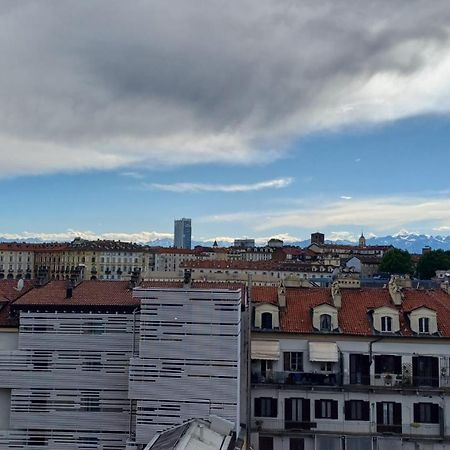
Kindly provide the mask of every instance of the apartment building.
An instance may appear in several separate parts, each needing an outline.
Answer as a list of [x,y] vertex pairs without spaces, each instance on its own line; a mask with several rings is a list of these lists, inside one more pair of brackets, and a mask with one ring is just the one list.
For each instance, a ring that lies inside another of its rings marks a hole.
[[133,296],[140,301],[140,329],[138,349],[130,364],[130,376],[129,397],[136,403],[135,438],[138,445],[147,443],[159,432],[170,426],[178,425],[192,418],[200,418],[214,415],[233,422],[238,435],[240,426],[241,355],[242,351],[241,334],[241,313],[242,291],[238,286],[228,289],[214,287],[207,289],[198,288],[186,283],[183,288],[159,288],[144,284],[133,291]]
[[38,244],[35,249],[35,276],[40,268],[48,270],[51,279],[60,280],[69,279],[71,271],[76,267],[82,266],[84,270],[84,280],[129,280],[132,272],[136,270],[144,271],[149,269],[153,265],[151,254],[141,245],[126,242],[107,240],[88,241],[77,237],[72,242],[68,243]]
[[316,288],[254,287],[252,293],[254,311],[252,338],[252,443],[255,450],[384,450],[400,449],[415,450],[437,450],[450,449],[450,345],[450,294],[443,290],[419,290],[402,288],[394,279],[387,288],[341,289],[335,283],[331,289]]
[[337,267],[320,263],[308,263],[285,261],[232,261],[210,260],[190,260],[181,264],[181,268],[190,271],[192,278],[196,280],[213,281],[225,281],[246,282],[250,274],[254,284],[278,285],[281,280],[297,281],[299,283],[306,281],[314,282],[315,284],[327,286],[331,284],[337,272]]
[[71,281],[39,278],[35,285],[28,281],[1,280],[0,285],[0,449],[88,449],[107,450],[142,449],[155,433],[192,418],[202,418],[215,414],[232,421],[238,428],[240,421],[240,310],[242,291],[236,284],[231,291],[223,284],[218,290],[211,284],[192,284],[188,290],[182,283],[144,283],[133,296],[133,287],[139,283],[138,272],[134,272],[132,281],[84,281],[80,271],[73,271]]
[[33,275],[34,263],[34,247],[32,244],[20,243],[0,243],[0,279],[31,279]]

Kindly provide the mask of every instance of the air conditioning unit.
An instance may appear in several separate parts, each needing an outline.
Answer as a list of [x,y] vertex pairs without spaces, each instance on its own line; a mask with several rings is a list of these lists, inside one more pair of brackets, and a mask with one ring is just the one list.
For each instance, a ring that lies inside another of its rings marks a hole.
[[384,386],[393,386],[395,383],[395,376],[394,374],[386,373],[387,374],[382,374],[381,377]]

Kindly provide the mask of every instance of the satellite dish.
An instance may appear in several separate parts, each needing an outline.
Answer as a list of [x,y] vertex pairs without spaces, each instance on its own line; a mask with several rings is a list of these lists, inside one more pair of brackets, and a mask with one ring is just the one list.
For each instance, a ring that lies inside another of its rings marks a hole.
[[17,285],[17,290],[20,291],[24,288],[24,281],[22,278],[18,280]]

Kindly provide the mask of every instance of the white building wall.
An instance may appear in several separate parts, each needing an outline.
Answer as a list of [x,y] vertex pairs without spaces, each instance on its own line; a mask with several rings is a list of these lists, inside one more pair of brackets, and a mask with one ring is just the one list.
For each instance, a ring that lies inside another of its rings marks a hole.
[[140,289],[136,288],[134,292],[141,300],[141,330],[138,356],[132,359],[130,370],[130,398],[137,400],[136,439],[138,443],[145,444],[159,431],[194,417],[205,417],[210,414],[218,415],[239,424],[240,354],[240,315],[241,291],[180,289],[174,290]]

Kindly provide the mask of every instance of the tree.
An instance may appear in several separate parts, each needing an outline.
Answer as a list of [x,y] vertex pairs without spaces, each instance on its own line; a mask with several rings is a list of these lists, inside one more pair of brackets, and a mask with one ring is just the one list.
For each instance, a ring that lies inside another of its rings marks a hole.
[[413,266],[411,256],[408,251],[397,249],[392,249],[385,253],[382,259],[379,269],[380,272],[386,272],[390,274],[396,274],[400,275],[413,273]]
[[417,271],[419,278],[424,279],[429,279],[435,276],[436,270],[445,270],[450,269],[450,251],[436,250],[423,254],[420,259],[417,266]]

